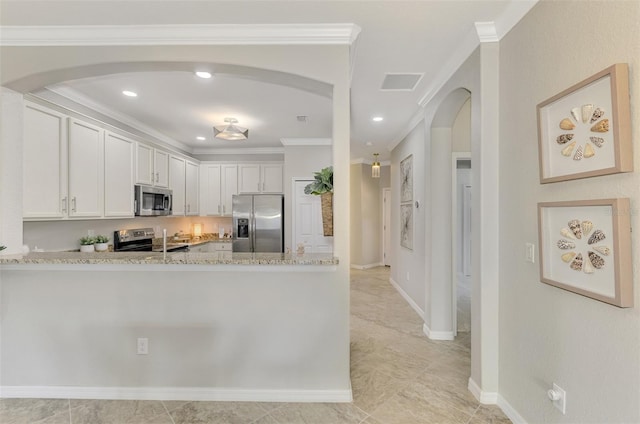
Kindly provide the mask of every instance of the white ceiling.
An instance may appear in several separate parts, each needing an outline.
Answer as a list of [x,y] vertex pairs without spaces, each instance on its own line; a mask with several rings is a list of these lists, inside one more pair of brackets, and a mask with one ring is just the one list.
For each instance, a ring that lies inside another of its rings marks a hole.
[[[515,1],[508,0],[436,1],[241,1],[91,1],[87,2],[3,0],[1,23],[5,25],[81,25],[311,23],[354,23],[362,29],[355,46],[351,95],[352,107],[352,158],[371,159],[374,152],[380,152],[382,161],[389,158],[389,150],[409,129],[410,122],[420,108],[419,102],[437,86],[438,82],[461,54],[466,54],[471,38],[477,46],[475,22],[502,21],[511,14]],[[331,101],[323,96],[283,86],[220,75],[208,80],[199,80],[190,72],[127,73],[67,82],[53,89],[76,100],[87,99],[107,110],[115,111],[156,130],[169,138],[199,150],[211,145],[228,148],[230,142],[212,140],[212,126],[222,124],[225,117],[237,117],[240,126],[249,128],[250,136],[244,147],[281,147],[280,138],[331,137]],[[423,77],[413,91],[381,91],[380,87],[386,73],[423,73]],[[139,95],[135,100],[121,96],[123,89],[138,91]],[[309,124],[299,124],[296,115],[309,115]],[[383,122],[371,122],[373,116],[383,116]],[[195,140],[196,135],[207,136],[206,142]]]

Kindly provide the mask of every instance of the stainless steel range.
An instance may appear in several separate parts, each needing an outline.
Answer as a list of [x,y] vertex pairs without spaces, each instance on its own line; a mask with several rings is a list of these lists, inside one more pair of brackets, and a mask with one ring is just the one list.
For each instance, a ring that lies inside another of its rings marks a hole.
[[143,228],[139,229],[121,230],[114,232],[114,251],[153,251],[153,246],[154,230],[151,228]]

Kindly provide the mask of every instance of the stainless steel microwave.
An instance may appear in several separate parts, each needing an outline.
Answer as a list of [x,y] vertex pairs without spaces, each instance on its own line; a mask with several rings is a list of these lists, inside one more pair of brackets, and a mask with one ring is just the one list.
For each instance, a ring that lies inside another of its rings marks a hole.
[[172,214],[172,189],[167,189],[142,185],[134,185],[134,208],[136,216],[164,216]]

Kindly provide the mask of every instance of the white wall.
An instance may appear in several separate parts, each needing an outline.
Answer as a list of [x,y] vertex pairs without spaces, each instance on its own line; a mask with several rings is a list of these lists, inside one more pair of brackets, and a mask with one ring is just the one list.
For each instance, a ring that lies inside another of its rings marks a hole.
[[[631,216],[635,290],[635,308],[622,309],[541,283],[538,265],[524,262],[524,246],[526,242],[537,244],[537,202],[548,201],[630,197],[633,209],[640,200],[640,149],[634,145],[635,172],[543,185],[539,184],[537,142],[536,105],[614,63],[629,63],[633,137],[637,141],[640,134],[640,115],[637,110],[640,92],[640,3],[636,1],[597,2],[571,1],[546,2],[542,1],[500,42],[500,222],[500,393],[528,423],[640,423],[640,290],[638,286],[640,254],[636,229],[640,228],[640,216],[635,212]],[[545,394],[554,382],[567,391],[567,412],[564,416],[551,405]]]
[[452,126],[452,152],[471,152],[471,99],[468,99],[462,106]]

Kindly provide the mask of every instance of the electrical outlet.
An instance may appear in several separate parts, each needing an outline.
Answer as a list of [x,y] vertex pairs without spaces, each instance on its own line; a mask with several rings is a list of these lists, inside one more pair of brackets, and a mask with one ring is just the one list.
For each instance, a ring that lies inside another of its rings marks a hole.
[[558,386],[557,384],[553,383],[553,389],[548,390],[547,394],[549,398],[553,403],[554,407],[560,411],[563,415],[566,414],[566,391]]
[[138,338],[137,341],[137,354],[141,355],[145,355],[148,354],[148,338]]
[[526,261],[531,263],[535,263],[535,245],[531,243],[526,243],[525,246],[525,259]]
[[96,236],[95,235],[95,230],[91,229],[90,229],[86,232],[89,234],[86,234],[90,237]]

